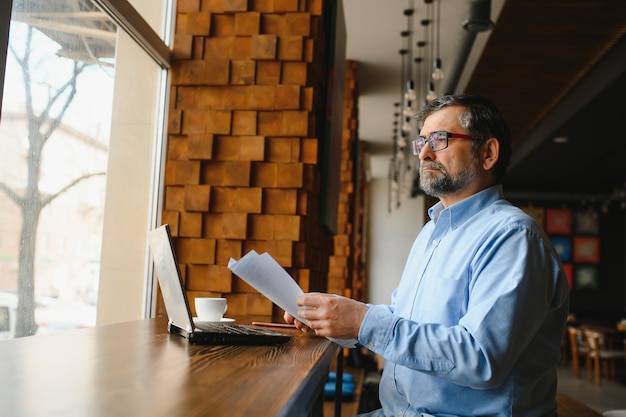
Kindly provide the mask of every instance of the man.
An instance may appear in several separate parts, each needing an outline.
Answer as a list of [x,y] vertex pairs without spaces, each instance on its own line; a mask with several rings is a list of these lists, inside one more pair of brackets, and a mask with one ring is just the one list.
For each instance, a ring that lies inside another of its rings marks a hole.
[[[386,359],[379,392],[382,409],[372,412],[370,416],[555,416],[557,377],[555,367],[560,358],[560,347],[569,307],[569,288],[559,259],[546,236],[529,216],[503,199],[501,180],[505,175],[511,152],[511,139],[507,126],[495,105],[487,99],[468,95],[450,95],[430,101],[416,118],[423,124],[418,139],[412,142],[414,152],[420,158],[420,184],[424,192],[440,199],[428,212],[431,219],[422,229],[412,247],[399,286],[394,292],[390,306],[364,304],[348,298],[315,293],[298,298],[299,314],[306,323],[295,322],[301,330],[338,338],[357,338],[359,343]],[[292,315],[284,314],[287,322],[294,322]]]

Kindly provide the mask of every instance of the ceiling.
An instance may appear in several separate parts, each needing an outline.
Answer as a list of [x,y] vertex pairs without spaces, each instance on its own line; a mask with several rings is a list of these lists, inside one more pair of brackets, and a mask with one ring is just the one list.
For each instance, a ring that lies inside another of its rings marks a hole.
[[[626,1],[616,0],[492,0],[491,19],[495,24],[491,30],[470,36],[461,26],[472,5],[485,0],[441,0],[441,56],[446,77],[437,92],[466,92],[488,96],[497,103],[509,123],[514,139],[514,150],[509,174],[505,180],[505,190],[510,196],[554,199],[607,198],[626,187],[626,129],[623,125],[626,113]],[[407,18],[403,12],[413,4],[417,20],[428,17],[424,0],[343,0],[347,34],[347,59],[358,61],[359,117],[359,136],[371,156],[371,176],[387,178],[392,149],[395,103],[401,101],[401,50],[404,40],[400,33],[407,28]],[[555,144],[554,137],[569,138],[567,143]],[[419,39],[421,28],[418,24],[414,35]],[[471,46],[469,53],[464,53],[468,42]]]

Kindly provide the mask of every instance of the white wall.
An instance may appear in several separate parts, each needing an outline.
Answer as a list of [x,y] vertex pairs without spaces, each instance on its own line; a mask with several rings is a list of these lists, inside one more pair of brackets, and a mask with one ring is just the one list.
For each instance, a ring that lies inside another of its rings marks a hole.
[[424,197],[402,199],[400,207],[389,213],[388,206],[388,179],[375,178],[369,184],[369,232],[367,286],[367,301],[376,304],[389,304],[392,292],[399,282],[409,250],[415,238],[424,224]]

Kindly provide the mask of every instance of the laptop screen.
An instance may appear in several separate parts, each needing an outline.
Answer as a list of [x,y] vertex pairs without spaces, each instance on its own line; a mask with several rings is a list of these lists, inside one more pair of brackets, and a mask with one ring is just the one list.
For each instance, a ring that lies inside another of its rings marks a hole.
[[149,233],[149,244],[153,259],[158,279],[163,296],[168,317],[172,324],[191,333],[194,327],[188,303],[183,290],[179,268],[173,250],[169,226],[166,224],[155,229]]

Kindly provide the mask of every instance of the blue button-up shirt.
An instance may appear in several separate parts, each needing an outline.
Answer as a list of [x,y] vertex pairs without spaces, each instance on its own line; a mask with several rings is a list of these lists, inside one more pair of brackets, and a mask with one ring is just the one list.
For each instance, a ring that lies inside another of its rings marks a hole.
[[380,386],[380,398],[386,416],[554,416],[557,379],[555,367],[560,358],[560,348],[569,307],[569,288],[561,263],[548,238],[530,217],[503,199],[501,186],[496,185],[444,209],[440,202],[429,210],[430,221],[425,225],[412,246],[399,286],[393,293],[391,306],[371,305],[361,326],[358,339],[361,344],[386,359]]

